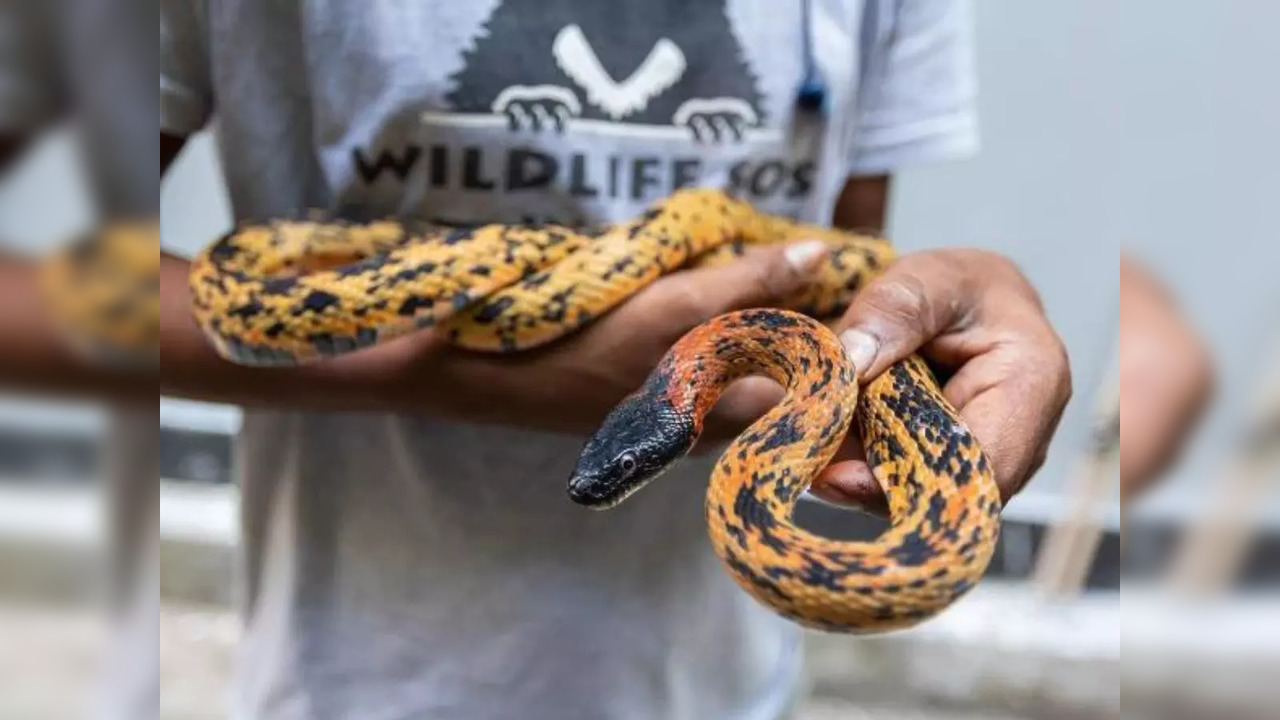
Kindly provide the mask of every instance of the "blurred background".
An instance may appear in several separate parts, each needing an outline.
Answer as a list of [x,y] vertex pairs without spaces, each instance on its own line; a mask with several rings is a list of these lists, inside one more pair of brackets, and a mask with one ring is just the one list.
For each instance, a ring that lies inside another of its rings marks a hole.
[[[1280,413],[1267,388],[1280,387],[1280,289],[1273,280],[1280,260],[1274,197],[1280,182],[1280,95],[1274,91],[1280,5],[1259,0],[1218,3],[1127,2],[1011,3],[975,2],[983,148],[975,160],[902,173],[896,185],[890,230],[901,249],[977,244],[1013,256],[1037,286],[1072,358],[1076,391],[1043,471],[1006,510],[1007,525],[988,581],[945,616],[915,630],[867,640],[816,637],[812,643],[814,700],[803,719],[869,717],[1119,717],[1123,694],[1126,717],[1276,717],[1265,679],[1280,677],[1280,632],[1274,611],[1280,585],[1280,502],[1274,481],[1280,470],[1257,441],[1246,454],[1241,439]],[[102,503],[93,481],[105,419],[98,408],[5,398],[0,410],[0,638],[47,629],[40,642],[66,662],[31,668],[21,642],[0,643],[0,678],[8,678],[0,717],[60,717],[21,709],[57,705],[56,672],[74,673],[91,639],[52,599],[83,597],[99,557]],[[232,614],[236,505],[231,446],[240,421],[236,408],[160,399],[160,525],[162,708],[173,719],[217,718],[237,632]],[[1163,280],[1205,338],[1218,371],[1218,392],[1180,460],[1157,490],[1121,514],[1114,447],[1118,401],[1113,374],[1122,247]],[[56,136],[36,149],[0,188],[0,236],[37,247],[82,229],[89,216],[73,144]],[[164,243],[191,253],[228,227],[229,217],[210,138],[198,137],[180,158],[162,192]],[[835,537],[875,533],[870,519],[814,505],[805,507],[803,521]]]

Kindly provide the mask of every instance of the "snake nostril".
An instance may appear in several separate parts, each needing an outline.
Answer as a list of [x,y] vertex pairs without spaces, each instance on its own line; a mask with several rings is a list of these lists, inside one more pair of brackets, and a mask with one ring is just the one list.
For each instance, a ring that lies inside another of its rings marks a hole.
[[592,491],[592,483],[590,479],[579,476],[576,476],[570,480],[568,487],[568,495],[573,502],[580,504],[589,505],[599,501],[600,499],[598,495]]

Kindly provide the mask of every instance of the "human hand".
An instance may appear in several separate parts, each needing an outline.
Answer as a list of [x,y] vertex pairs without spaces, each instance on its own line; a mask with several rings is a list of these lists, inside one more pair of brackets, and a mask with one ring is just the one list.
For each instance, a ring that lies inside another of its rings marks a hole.
[[1147,490],[1177,457],[1186,439],[1206,408],[1213,392],[1212,364],[1206,344],[1157,281],[1127,257],[1121,263],[1120,326],[1118,343],[1121,408],[1120,472],[1122,501]]
[[[642,384],[669,348],[688,330],[716,316],[736,309],[775,305],[802,289],[827,252],[824,242],[820,240],[789,245],[752,248],[743,257],[728,264],[679,271],[662,277],[622,304],[575,333],[549,346],[509,355],[478,354],[452,348],[441,340],[420,364],[402,363],[420,377],[425,363],[434,374],[451,378],[449,385],[461,389],[447,398],[458,416],[540,429],[578,433],[593,431],[608,411]],[[709,422],[704,436],[713,441],[741,430],[751,418],[725,421],[722,413]],[[730,389],[724,402],[732,406],[735,388]]]
[[[918,351],[949,377],[942,388],[947,399],[956,407],[992,463],[1004,503],[1017,493],[1044,462],[1049,444],[1072,392],[1070,369],[1065,347],[1049,323],[1036,291],[1011,261],[994,253],[970,249],[951,249],[905,254],[860,292],[836,328],[863,380],[878,376],[894,363]],[[811,491],[820,498],[838,504],[854,506],[879,515],[888,514],[884,494],[862,457],[860,441],[852,433],[843,450],[812,484]]]

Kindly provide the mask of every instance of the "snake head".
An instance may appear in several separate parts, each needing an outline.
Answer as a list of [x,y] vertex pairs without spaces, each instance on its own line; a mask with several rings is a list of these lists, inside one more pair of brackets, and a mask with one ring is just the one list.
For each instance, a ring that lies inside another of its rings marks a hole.
[[596,509],[606,509],[615,506],[641,487],[661,475],[690,450],[698,436],[692,416],[673,407],[663,394],[643,390],[625,399],[608,415],[600,428],[586,443],[568,485],[568,494],[574,502]]

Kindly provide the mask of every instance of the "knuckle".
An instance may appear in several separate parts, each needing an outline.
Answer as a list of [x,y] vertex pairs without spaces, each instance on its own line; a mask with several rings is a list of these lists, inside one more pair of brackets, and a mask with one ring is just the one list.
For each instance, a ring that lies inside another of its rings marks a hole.
[[696,283],[685,282],[673,283],[669,291],[669,309],[682,317],[688,318],[692,321],[700,321],[707,312],[707,307],[709,303],[706,290]]
[[722,280],[723,293],[715,307],[711,309],[715,312],[724,312],[747,305],[770,304],[784,299],[792,290],[797,274],[788,262],[781,248],[771,248],[767,251],[759,248],[739,260]]
[[703,291],[694,283],[685,282],[677,274],[660,279],[645,290],[648,300],[657,311],[654,315],[662,315],[679,318],[698,316],[705,301]]
[[911,274],[902,274],[895,277],[887,278],[874,289],[866,298],[866,308],[889,324],[915,334],[924,334],[931,314],[930,304],[927,298],[923,281],[918,276]]
[[954,251],[954,255],[949,257],[952,266],[963,267],[970,272],[980,272],[985,271],[987,275],[993,273],[1022,277],[1022,272],[1017,263],[1009,256],[990,250],[978,248],[962,248]]

